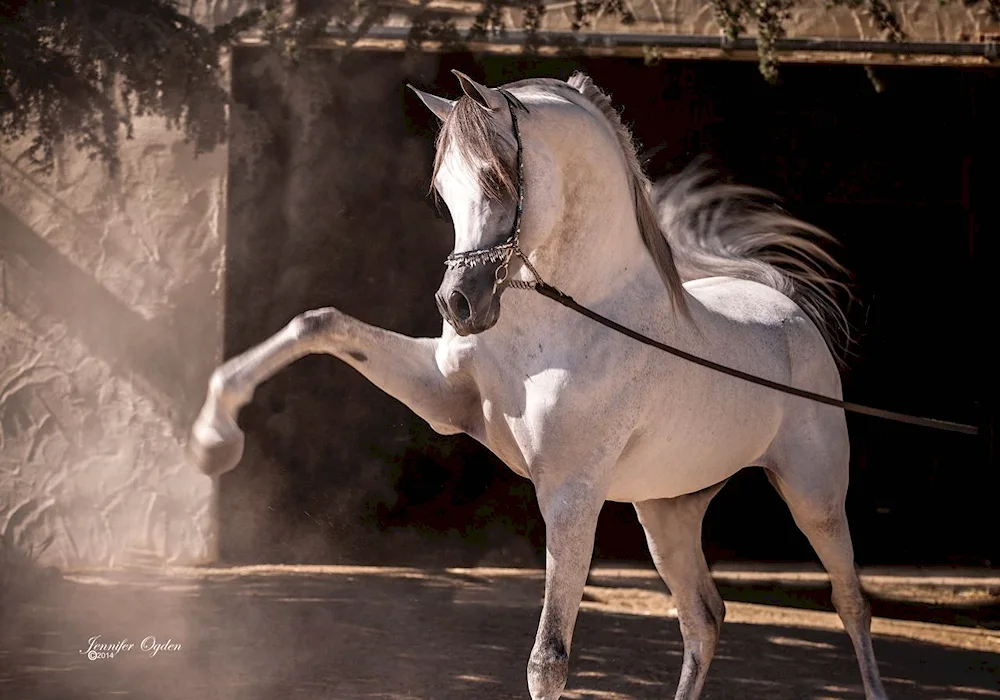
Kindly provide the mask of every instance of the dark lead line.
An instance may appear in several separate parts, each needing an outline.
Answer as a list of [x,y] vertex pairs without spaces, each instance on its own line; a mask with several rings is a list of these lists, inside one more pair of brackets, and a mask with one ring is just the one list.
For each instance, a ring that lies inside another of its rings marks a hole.
[[977,436],[981,430],[975,426],[949,421],[905,414],[848,402],[765,379],[700,357],[653,339],[619,324],[580,304],[571,297],[542,281],[538,281],[532,286],[538,293],[555,301],[570,309],[628,337],[687,361],[745,381],[781,392],[839,408],[846,411],[935,429]]

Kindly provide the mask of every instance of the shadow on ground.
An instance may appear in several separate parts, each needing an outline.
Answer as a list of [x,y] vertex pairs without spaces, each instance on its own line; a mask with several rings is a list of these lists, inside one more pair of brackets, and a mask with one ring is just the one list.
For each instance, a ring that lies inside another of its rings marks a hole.
[[[884,587],[866,587],[866,595],[869,600],[873,615],[880,617],[986,629],[1000,630],[1000,590],[976,591],[981,595],[971,595],[961,590],[946,590],[940,595],[948,600],[929,601],[912,590]],[[833,611],[829,585],[808,584],[773,586],[762,584],[734,584],[720,583],[719,590],[726,600],[779,606],[810,610]]]
[[[0,667],[0,696],[14,700],[74,700],[116,698],[226,700],[301,699],[526,700],[524,668],[537,622],[542,582],[537,572],[497,575],[469,570],[435,571],[333,568],[323,571],[250,568],[153,576],[139,573],[79,575],[57,584],[17,612],[4,611]],[[780,625],[754,623],[742,612],[735,623],[727,623],[705,696],[711,700],[863,699],[851,648],[843,632],[819,629],[786,616]],[[585,604],[577,627],[567,699],[672,698],[680,662],[681,644],[677,623],[666,608],[635,603],[645,591],[589,586],[588,600],[619,598],[618,604]],[[891,697],[924,700],[1000,698],[1000,658],[991,636],[979,650],[882,636],[875,646]],[[94,636],[109,645],[124,639],[135,645],[107,659],[89,661],[85,653]],[[147,637],[181,646],[153,654],[140,648]]]
[[[990,574],[988,570],[964,570],[955,575],[944,569],[927,571],[922,575],[906,575],[910,570],[899,569],[895,575],[881,575],[876,571],[862,572],[863,588],[874,616],[896,620],[906,620],[1000,631],[1000,577]],[[779,566],[776,573],[768,574],[766,566],[755,564],[739,568],[757,572],[757,580],[745,580],[740,575],[728,576],[725,568],[715,573],[717,587],[726,601],[765,605],[802,610],[834,612],[828,579],[819,567],[798,567],[805,575],[783,575]],[[660,578],[631,564],[622,567],[616,566],[595,567],[589,581],[599,585],[635,587],[652,591],[663,590]]]

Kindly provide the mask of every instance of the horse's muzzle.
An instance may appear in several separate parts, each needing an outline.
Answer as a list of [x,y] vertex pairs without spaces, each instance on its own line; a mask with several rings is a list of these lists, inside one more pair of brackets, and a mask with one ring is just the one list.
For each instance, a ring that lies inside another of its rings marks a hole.
[[443,319],[461,336],[477,334],[490,329],[498,322],[500,312],[499,290],[494,290],[495,270],[493,265],[483,265],[459,270],[448,270],[435,297],[436,304]]

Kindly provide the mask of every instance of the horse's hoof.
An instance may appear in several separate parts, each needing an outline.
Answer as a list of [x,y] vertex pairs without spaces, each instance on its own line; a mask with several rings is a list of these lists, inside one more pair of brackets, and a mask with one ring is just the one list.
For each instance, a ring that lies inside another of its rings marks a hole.
[[204,473],[210,476],[217,476],[233,469],[239,462],[243,454],[245,441],[244,434],[232,420],[223,416],[219,416],[206,407],[193,426],[188,446],[188,452],[195,465]]

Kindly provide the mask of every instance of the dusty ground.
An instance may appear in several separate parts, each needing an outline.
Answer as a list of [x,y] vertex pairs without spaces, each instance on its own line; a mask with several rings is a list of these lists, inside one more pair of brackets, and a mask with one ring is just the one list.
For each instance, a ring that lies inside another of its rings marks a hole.
[[[5,700],[73,700],[114,698],[207,700],[316,699],[527,700],[523,670],[539,613],[541,572],[521,570],[459,569],[433,570],[330,567],[247,567],[158,572],[97,573],[73,575],[18,611],[1,611],[0,696]],[[705,697],[716,700],[862,699],[850,644],[828,606],[822,576],[729,571],[717,574],[729,610],[720,651],[713,665]],[[866,586],[876,597],[874,609],[898,616],[948,620],[952,625],[876,618],[876,652],[893,699],[939,700],[1000,698],[1000,580],[959,578],[927,580],[871,575]],[[651,570],[600,568],[593,574],[577,629],[567,699],[672,698],[682,647],[670,600]],[[84,653],[95,635],[108,645],[126,639],[135,646],[107,659],[89,661]],[[154,654],[139,648],[146,637],[181,645]]]

